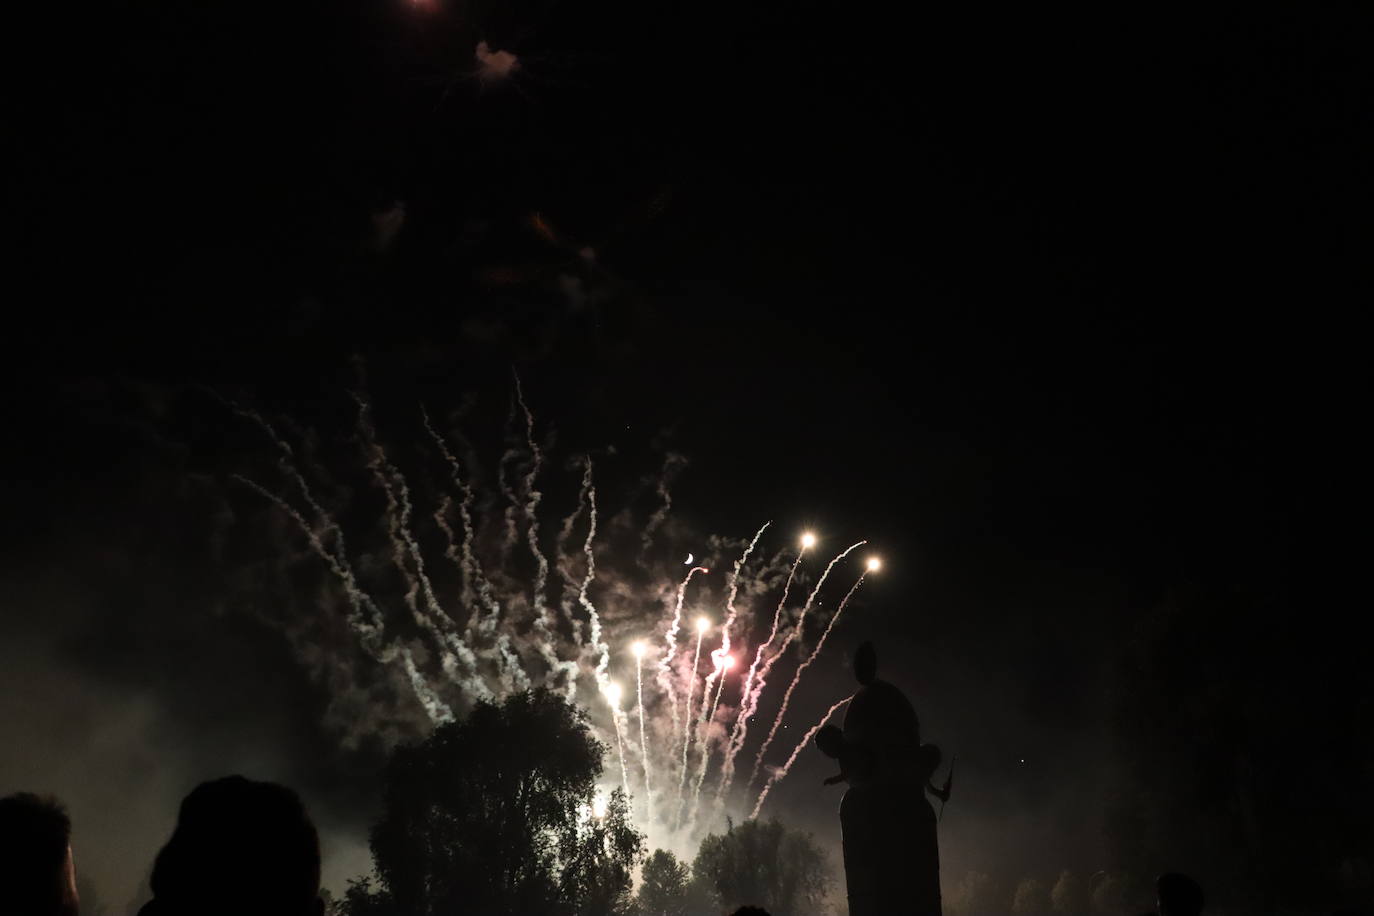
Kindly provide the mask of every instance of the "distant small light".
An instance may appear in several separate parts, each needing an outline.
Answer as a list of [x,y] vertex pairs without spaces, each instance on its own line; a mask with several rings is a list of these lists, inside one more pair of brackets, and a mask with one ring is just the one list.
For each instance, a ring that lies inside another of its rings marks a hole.
[[647,647],[643,640],[640,640],[633,643],[630,650],[636,659],[642,659],[646,653]]
[[619,709],[622,697],[622,689],[620,685],[614,682],[608,682],[602,690],[609,704],[614,708]]
[[705,633],[710,628],[711,624],[709,618],[702,617],[697,619],[697,629],[699,633]]
[[803,534],[801,541],[802,549],[808,549],[814,546],[816,542],[816,537],[810,531]]
[[870,572],[877,572],[881,567],[881,562],[879,558],[875,557],[870,557],[867,562],[867,570]]

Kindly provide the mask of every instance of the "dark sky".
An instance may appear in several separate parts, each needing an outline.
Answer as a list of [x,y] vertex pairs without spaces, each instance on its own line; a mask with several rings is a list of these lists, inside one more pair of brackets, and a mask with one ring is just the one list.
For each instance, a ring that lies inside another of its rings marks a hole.
[[[677,503],[700,529],[744,535],[763,519],[871,538],[890,562],[805,700],[810,716],[845,687],[844,652],[869,635],[883,640],[886,673],[915,696],[931,736],[967,760],[965,819],[947,827],[948,860],[987,871],[1091,867],[1113,758],[1107,723],[1113,675],[1137,618],[1179,593],[1262,593],[1285,618],[1349,601],[1326,591],[1354,555],[1332,518],[1353,522],[1364,349],[1355,330],[1366,306],[1371,204],[1370,20],[1350,13],[1248,5],[1192,11],[797,4],[355,0],[211,3],[47,8],[13,31],[10,115],[12,264],[5,334],[4,610],[1,790],[32,784],[71,796],[77,819],[111,846],[122,822],[131,842],[86,854],[116,904],[137,884],[180,795],[200,778],[252,767],[304,786],[354,858],[373,789],[365,762],[340,758],[314,718],[310,687],[282,644],[237,618],[203,563],[214,503],[184,481],[232,468],[239,450],[205,387],[320,423],[339,409],[361,355],[379,403],[505,404],[512,364],[568,453],[615,444],[626,458],[608,473],[643,474],[658,447],[690,455]],[[783,798],[807,827],[830,830],[835,798],[812,791],[825,763],[811,760]],[[520,58],[513,78],[484,83],[473,54],[479,40]],[[377,222],[400,201],[405,223],[385,246]],[[1309,682],[1323,663],[1309,656],[1290,675]]]

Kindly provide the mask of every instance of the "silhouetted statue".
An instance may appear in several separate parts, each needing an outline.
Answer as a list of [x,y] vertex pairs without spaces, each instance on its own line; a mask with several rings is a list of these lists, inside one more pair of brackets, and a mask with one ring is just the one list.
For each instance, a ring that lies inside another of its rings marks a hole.
[[267,916],[321,916],[324,904],[320,896],[320,853],[317,832],[295,791],[280,785],[232,776],[201,784],[183,800],[175,832],[156,858],[150,883],[155,898],[141,909],[140,916],[236,916],[251,913]]
[[1159,916],[1199,916],[1204,906],[1204,896],[1202,888],[1194,879],[1179,873],[1166,873],[1158,878],[1156,883],[1157,893],[1157,905]]
[[847,782],[849,786],[840,807],[848,901],[850,916],[941,916],[936,813],[924,796],[927,790],[947,800],[950,786],[938,791],[928,783],[942,760],[938,747],[921,744],[919,720],[911,703],[897,687],[877,678],[877,656],[871,642],[858,648],[854,661],[855,674],[861,686],[850,703],[842,729],[827,725],[817,733],[816,744],[823,753],[838,760],[842,772],[825,783]]
[[58,800],[27,793],[18,793],[0,799],[0,912],[9,916],[76,916],[79,906],[74,865],[70,842],[71,824],[65,809]]

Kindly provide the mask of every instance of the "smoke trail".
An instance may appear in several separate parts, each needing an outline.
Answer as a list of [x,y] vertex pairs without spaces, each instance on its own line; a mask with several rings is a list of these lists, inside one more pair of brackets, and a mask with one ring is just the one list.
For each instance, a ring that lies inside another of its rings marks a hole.
[[584,622],[576,613],[580,580],[573,574],[574,556],[569,547],[577,520],[581,517],[588,499],[589,482],[584,478],[575,507],[563,520],[555,544],[555,554],[557,558],[557,567],[565,585],[559,598],[563,617],[571,632],[573,646],[585,647],[584,634]]
[[645,719],[643,695],[642,660],[642,652],[636,652],[636,659],[637,703],[645,785],[645,796],[646,818],[651,821],[653,816],[650,759],[645,728]]
[[[370,420],[370,407],[363,398],[355,394],[354,398],[359,406],[357,428],[364,446],[366,462],[386,497],[387,532],[393,546],[392,560],[408,585],[404,599],[415,620],[438,644],[441,666],[450,679],[480,697],[490,699],[492,695],[480,677],[476,656],[457,633],[455,624],[439,603],[425,569],[423,554],[413,533],[411,523],[413,508],[408,486],[403,475],[388,459]],[[461,662],[470,675],[464,678],[458,671]],[[423,612],[417,599],[422,593],[424,600]],[[414,567],[413,574],[406,560],[407,554]]]
[[763,788],[749,816],[751,820],[757,818],[760,810],[772,787],[784,778],[801,752],[839,708],[853,699],[852,695],[832,705],[818,723],[807,731],[782,767],[772,773]]
[[775,609],[775,613],[767,639],[758,646],[742,687],[740,706],[733,730],[728,740],[720,779],[715,796],[716,804],[720,803],[734,777],[735,759],[747,739],[749,719],[756,713],[760,694],[764,685],[762,681],[751,692],[762,657],[777,637],[782,614],[797,570],[807,550],[804,545],[790,568],[781,597]]
[[506,422],[505,439],[509,443],[497,463],[497,487],[508,502],[503,512],[504,524],[504,533],[501,543],[499,568],[506,569],[519,536],[516,515],[521,506],[519,497],[511,483],[507,471],[507,465],[519,461],[519,453],[514,442],[518,441],[514,429],[516,418],[515,414],[517,407],[516,400],[512,398],[508,417]]
[[[473,551],[474,531],[471,511],[474,495],[472,488],[463,477],[460,463],[450,450],[442,435],[434,428],[427,412],[422,404],[421,415],[423,424],[450,469],[450,476],[461,497],[458,507],[463,533],[460,553],[457,541],[447,519],[453,504],[451,497],[446,493],[441,496],[441,503],[434,516],[436,522],[448,539],[447,555],[459,569],[461,577],[461,603],[470,610],[469,625],[475,614],[471,613],[474,594],[474,580],[482,580],[482,573]],[[484,604],[491,604],[490,587],[486,586],[483,597]]]
[[666,651],[657,668],[656,682],[668,697],[670,704],[672,728],[671,734],[676,737],[680,723],[676,688],[673,681],[671,666],[675,658],[677,649],[677,636],[680,630],[681,615],[687,587],[696,572],[709,573],[709,569],[702,567],[692,567],[678,588],[674,612],[665,636]]
[[[383,623],[382,615],[375,603],[356,585],[356,579],[348,562],[343,530],[316,500],[307,481],[295,463],[293,448],[261,414],[211,392],[213,396],[229,407],[232,411],[258,425],[281,454],[277,462],[284,474],[294,481],[311,511],[315,514],[326,535],[333,533],[334,549],[328,549],[314,526],[284,500],[244,476],[235,474],[236,479],[256,490],[290,515],[307,535],[314,550],[331,568],[344,586],[352,611],[349,622],[354,630],[362,634],[376,635]],[[371,621],[362,620],[364,608],[372,615]]]
[[670,451],[665,458],[664,464],[656,484],[656,492],[660,499],[660,505],[647,522],[642,532],[640,556],[641,562],[652,546],[654,536],[666,519],[672,507],[671,485],[678,474],[687,464],[686,456]]
[[519,375],[513,371],[517,401],[526,421],[526,442],[531,454],[531,462],[524,480],[527,541],[531,553],[536,563],[536,574],[532,589],[533,623],[538,651],[550,670],[550,679],[555,681],[560,674],[566,677],[565,696],[570,702],[575,694],[578,668],[575,660],[563,661],[557,654],[554,635],[551,630],[546,596],[549,562],[539,544],[539,524],[537,511],[543,496],[536,486],[536,481],[543,464],[544,456],[534,437],[534,418],[525,400]]
[[785,693],[767,742],[759,752],[760,760],[776,732],[778,726],[785,716],[792,696],[807,668],[818,658],[831,631],[843,612],[847,604],[865,580],[867,573],[866,569],[857,579],[840,603],[810,655],[799,665]]
[[307,481],[296,465],[294,450],[288,442],[278,434],[272,425],[257,411],[242,407],[231,400],[221,399],[232,411],[258,425],[281,453],[278,463],[283,472],[295,482],[307,504],[322,524],[326,525],[326,531],[334,533],[340,552],[343,552],[342,540],[343,534],[342,530],[329,516],[315,498]]
[[[383,615],[374,600],[359,587],[352,567],[342,549],[342,532],[338,534],[339,553],[335,554],[324,543],[317,532],[296,509],[280,497],[248,478],[235,473],[234,478],[266,498],[287,514],[304,532],[312,549],[325,563],[341,584],[351,609],[349,622],[365,651],[379,663],[386,664],[400,656],[413,692],[433,724],[442,724],[453,719],[453,712],[435,693],[418,669],[408,647],[383,647],[380,623]],[[291,472],[301,485],[304,492],[309,492],[303,478],[292,465]],[[317,512],[324,514],[312,497],[306,499]],[[362,612],[366,609],[376,623],[364,620]],[[278,438],[279,447],[284,447],[284,454],[290,456],[290,449]],[[265,428],[271,430],[264,421],[260,421]]]
[[683,723],[683,744],[680,775],[674,818],[674,830],[680,825],[685,797],[685,789],[688,770],[689,749],[692,732],[691,723],[691,708],[702,645],[706,627],[699,626],[693,663],[687,679],[689,688],[686,700],[686,708]]
[[578,600],[588,615],[589,649],[601,652],[594,671],[595,681],[603,691],[607,682],[606,673],[609,662],[609,647],[602,639],[602,629],[598,613],[588,594],[588,590],[595,576],[595,557],[593,547],[597,523],[596,493],[593,481],[593,465],[589,455],[585,460],[585,468],[582,486],[586,496],[589,518],[589,526],[583,549],[586,560],[586,573],[579,589]]
[[[314,528],[295,507],[256,482],[242,475],[232,474],[233,478],[261,495],[279,508],[300,527],[313,551],[327,566],[339,581],[350,606],[349,625],[358,635],[361,644],[370,656],[380,663],[388,663],[396,657],[396,649],[382,645],[382,613],[371,596],[358,585],[355,573],[345,554],[336,554],[325,545]],[[372,617],[371,621],[365,619],[364,610]]]
[[462,495],[458,510],[463,527],[461,554],[455,553],[453,532],[446,519],[446,511],[451,502],[445,495],[436,516],[436,521],[448,538],[449,546],[446,554],[458,565],[463,575],[466,603],[471,603],[470,586],[475,586],[485,613],[471,612],[464,631],[468,640],[479,638],[493,647],[504,690],[524,689],[530,685],[521,661],[510,645],[509,634],[498,632],[502,619],[502,610],[474,549],[476,527],[472,515],[474,496],[472,488],[462,476],[460,464],[440,434],[434,428],[421,408],[426,427],[448,465],[455,485]]
[[453,721],[454,717],[452,710],[435,693],[417,667],[409,649],[403,647],[400,652],[408,678],[416,694],[433,724],[440,725]]

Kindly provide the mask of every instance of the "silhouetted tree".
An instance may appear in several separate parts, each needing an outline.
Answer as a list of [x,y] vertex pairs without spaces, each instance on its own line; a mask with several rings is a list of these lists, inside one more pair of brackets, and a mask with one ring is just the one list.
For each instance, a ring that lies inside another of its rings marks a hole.
[[1127,880],[1123,875],[1105,872],[1094,873],[1090,881],[1090,900],[1091,912],[1097,916],[1120,916],[1126,909],[1128,897]]
[[739,825],[730,824],[724,834],[706,836],[693,864],[693,873],[711,893],[715,909],[729,911],[746,904],[762,906],[775,916],[812,913],[819,909],[829,885],[829,868],[824,853],[808,833],[788,829],[775,819],[765,822],[751,820]]
[[1068,869],[1064,869],[1059,875],[1050,893],[1051,910],[1058,916],[1081,916],[1087,909],[1086,890],[1081,878]]
[[1012,902],[1012,912],[1018,916],[1047,916],[1050,910],[1050,904],[1048,891],[1044,883],[1035,878],[1025,878],[1017,885]]
[[657,850],[647,858],[642,868],[640,888],[637,895],[637,911],[640,916],[681,916],[688,911],[690,871],[687,865],[681,862],[671,853],[664,850]]
[[957,916],[990,916],[995,913],[1002,913],[1006,912],[1005,898],[998,900],[998,888],[991,875],[971,869],[963,875],[961,880],[944,891],[944,911]]
[[478,703],[466,720],[442,726],[421,744],[396,748],[386,770],[385,813],[370,833],[378,887],[366,879],[351,886],[343,904],[347,916],[449,916],[456,913],[538,916],[557,913],[596,916],[625,912],[630,902],[633,867],[642,854],[643,837],[630,825],[625,797],[617,790],[600,818],[593,815],[593,802],[605,748],[591,736],[584,713],[545,690],[513,695],[500,704]]
[[340,900],[333,901],[332,908],[325,911],[330,916],[399,916],[399,911],[389,894],[379,887],[374,887],[372,877],[364,877],[350,880],[344,895]]

